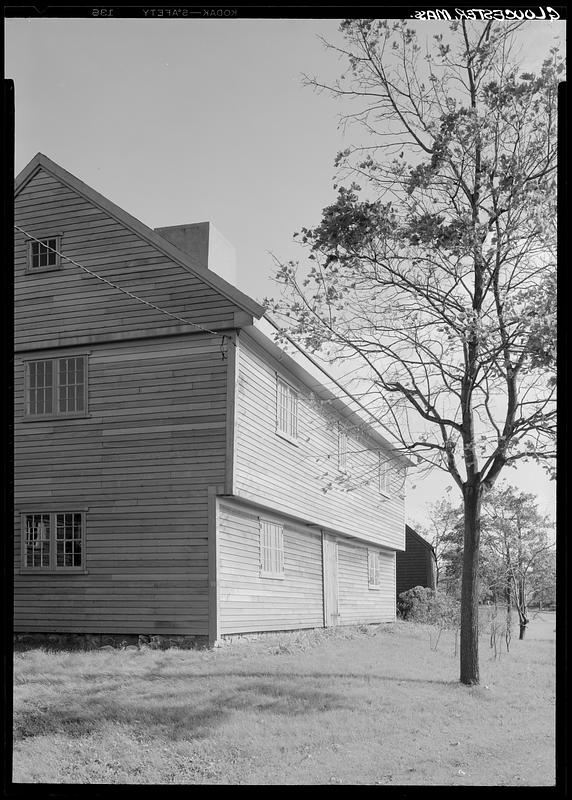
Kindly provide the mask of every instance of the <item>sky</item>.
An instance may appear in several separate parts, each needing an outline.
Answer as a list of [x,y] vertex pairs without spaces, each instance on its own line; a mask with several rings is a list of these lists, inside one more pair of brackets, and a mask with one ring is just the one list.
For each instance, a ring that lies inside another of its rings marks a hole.
[[[40,151],[151,228],[208,220],[237,248],[238,288],[257,299],[279,293],[271,278],[275,268],[274,259],[304,259],[304,250],[292,240],[295,232],[318,223],[322,208],[334,200],[334,157],[356,139],[357,131],[343,130],[339,123],[340,107],[332,97],[303,86],[302,74],[334,80],[343,70],[336,54],[324,47],[318,37],[339,43],[338,20],[324,19],[6,19],[5,76],[15,81],[16,113],[16,174]],[[528,69],[537,69],[558,34],[564,42],[563,21],[529,22],[522,39],[522,54]],[[439,498],[452,479],[436,473],[419,480],[412,478],[408,494],[409,520],[424,522],[426,503]],[[554,514],[554,486],[537,467],[505,473],[508,481],[537,494],[544,513]],[[438,30],[435,23],[425,28],[431,35]]]

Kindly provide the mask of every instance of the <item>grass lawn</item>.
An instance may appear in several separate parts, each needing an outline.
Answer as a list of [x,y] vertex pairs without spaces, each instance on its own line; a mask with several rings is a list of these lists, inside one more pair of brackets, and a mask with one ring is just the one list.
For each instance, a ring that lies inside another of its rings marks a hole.
[[484,630],[481,642],[481,685],[469,688],[459,685],[453,633],[443,632],[436,651],[429,646],[430,628],[402,622],[366,629],[343,629],[279,635],[255,641],[239,641],[211,651],[168,650],[61,652],[34,650],[14,654],[14,779],[15,783],[202,784],[333,784],[554,786],[555,614],[543,613],[531,621],[525,641],[513,640],[510,653],[494,659]]

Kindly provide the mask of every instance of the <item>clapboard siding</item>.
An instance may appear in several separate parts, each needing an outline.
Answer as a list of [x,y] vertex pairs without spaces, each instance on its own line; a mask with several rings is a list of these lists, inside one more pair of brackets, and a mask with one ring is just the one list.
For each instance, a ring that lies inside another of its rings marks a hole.
[[219,596],[220,634],[244,632],[286,630],[323,626],[321,546],[321,537],[318,533],[294,524],[274,514],[262,514],[263,519],[271,519],[284,525],[284,579],[260,577],[260,539],[259,514],[239,508],[236,504],[220,503],[217,516],[217,527],[219,543]]
[[381,588],[370,589],[368,585],[368,548],[340,539],[338,545],[339,624],[354,624],[395,621],[395,597],[394,593],[395,577],[395,552],[379,550],[381,558]]
[[[234,491],[237,496],[273,507],[279,511],[336,531],[358,537],[387,547],[404,548],[404,520],[403,479],[394,468],[389,498],[385,498],[378,492],[378,450],[360,431],[350,430],[347,462],[353,488],[347,492],[335,487],[325,492],[326,485],[340,478],[337,464],[339,417],[313,400],[310,391],[260,349],[249,337],[240,336],[238,353],[238,382],[235,439],[235,464]],[[276,372],[299,391],[298,438],[295,445],[276,434]]]
[[[71,259],[144,299],[203,327],[232,327],[237,306],[187,270],[175,263],[124,225],[49,174],[40,170],[17,195],[15,206],[15,224],[40,239],[60,234],[62,252]],[[17,230],[15,236],[15,343],[17,347],[35,346],[43,340],[57,337],[61,344],[74,337],[105,333],[109,335],[144,329],[156,333],[173,324],[173,319],[146,306],[87,274],[76,266],[64,260],[60,271],[26,273],[27,237]]]
[[15,503],[17,512],[87,509],[86,516],[86,574],[51,575],[20,572],[20,513],[16,514],[15,630],[20,631],[193,634],[208,634],[208,485],[224,485],[226,449],[226,380],[228,353],[218,337],[201,334],[158,340],[102,344],[92,347],[89,356],[89,417],[43,421],[23,420],[24,359],[15,360]]

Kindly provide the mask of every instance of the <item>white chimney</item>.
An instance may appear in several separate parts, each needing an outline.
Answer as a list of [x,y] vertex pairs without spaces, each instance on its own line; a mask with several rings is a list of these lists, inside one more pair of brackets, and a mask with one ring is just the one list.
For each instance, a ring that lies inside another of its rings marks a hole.
[[155,231],[179,249],[189,256],[194,266],[201,270],[211,270],[236,287],[237,270],[236,265],[236,250],[209,221],[182,225],[156,228]]

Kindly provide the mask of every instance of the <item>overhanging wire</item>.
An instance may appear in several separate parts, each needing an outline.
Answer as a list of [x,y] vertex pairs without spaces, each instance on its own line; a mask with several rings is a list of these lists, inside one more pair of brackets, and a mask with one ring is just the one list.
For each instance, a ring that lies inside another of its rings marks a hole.
[[[39,243],[46,249],[56,254],[61,258],[73,264],[77,267],[91,276],[137,301],[173,319],[196,328],[206,333],[219,337],[221,333],[207,328],[197,323],[192,322],[178,315],[168,311],[136,295],[128,290],[101,276],[64,254],[60,251],[46,244],[44,239],[42,241],[17,225],[13,227],[31,240]],[[236,348],[236,343],[227,334],[222,334],[223,341],[228,338]]]

